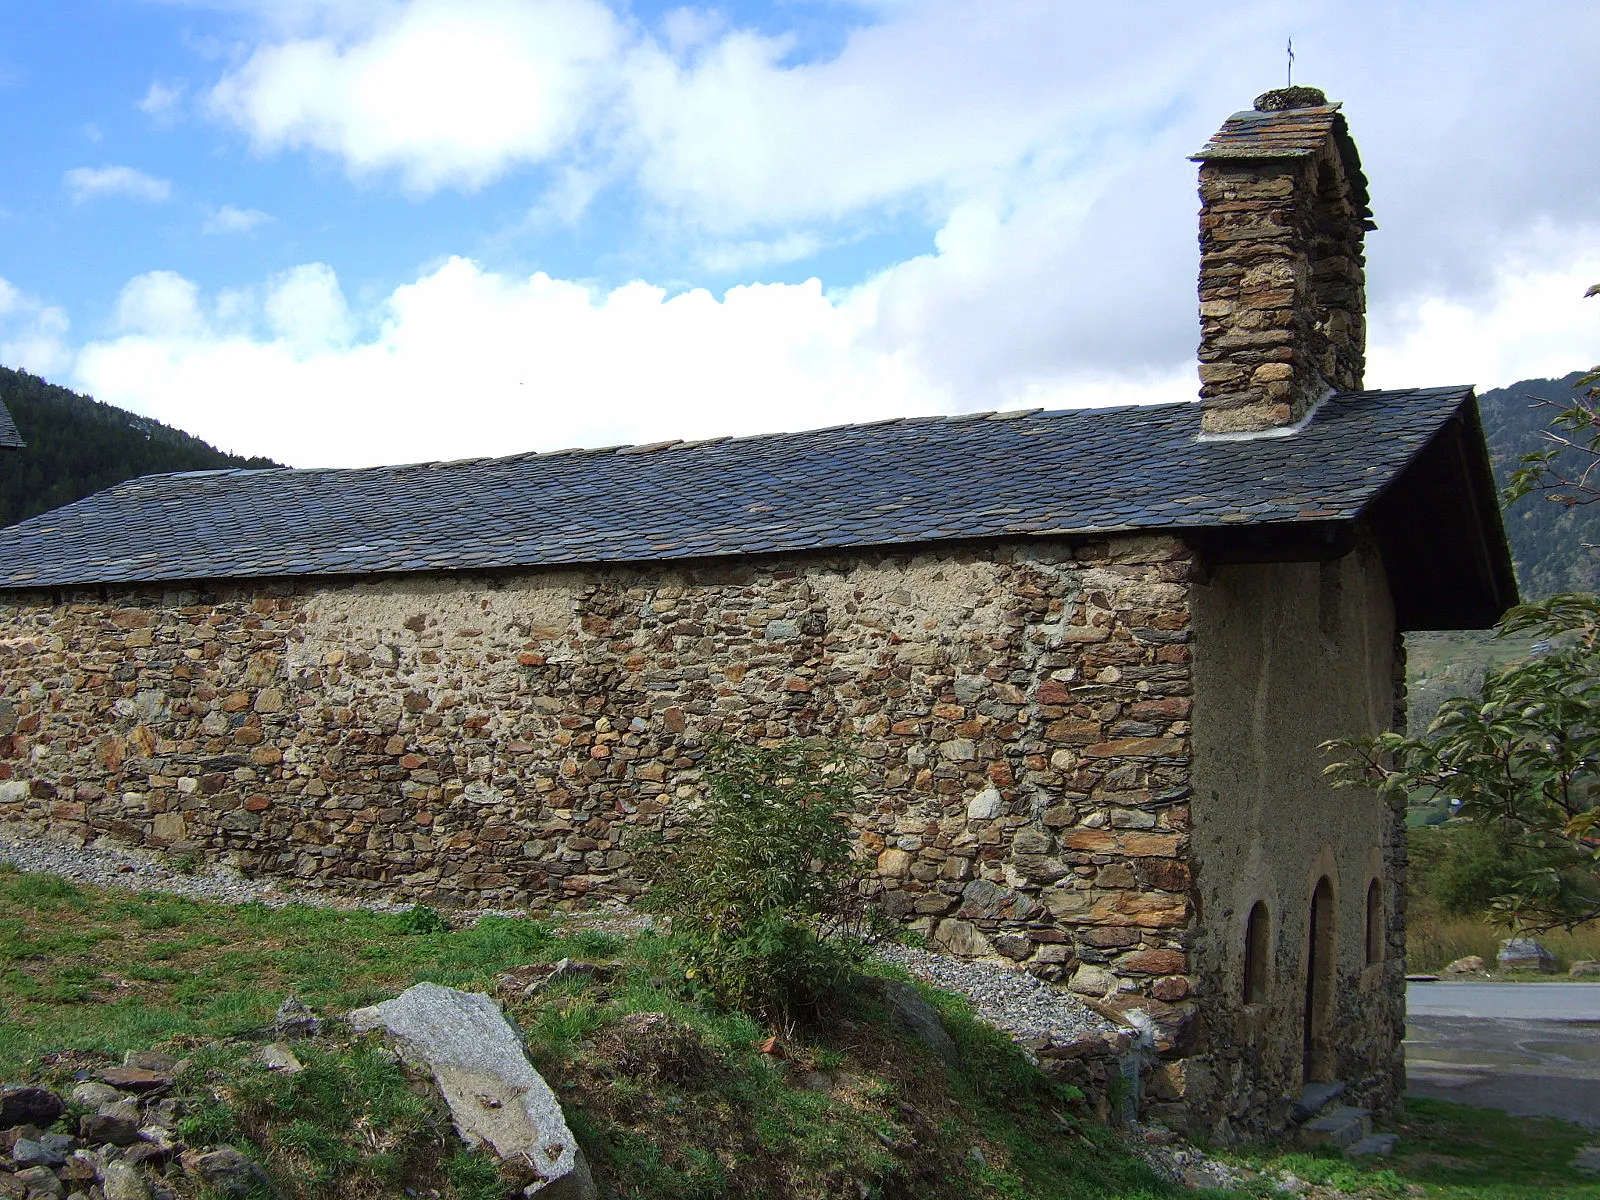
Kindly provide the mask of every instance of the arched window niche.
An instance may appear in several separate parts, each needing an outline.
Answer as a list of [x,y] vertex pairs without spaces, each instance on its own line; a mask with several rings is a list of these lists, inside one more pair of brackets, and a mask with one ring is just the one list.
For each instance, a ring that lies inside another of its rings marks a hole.
[[1379,963],[1384,959],[1385,939],[1382,896],[1382,889],[1378,880],[1374,879],[1367,888],[1365,911],[1365,961],[1368,966]]
[[1264,902],[1258,900],[1251,909],[1246,927],[1242,1002],[1247,1005],[1258,1005],[1267,1003],[1271,957],[1269,912]]

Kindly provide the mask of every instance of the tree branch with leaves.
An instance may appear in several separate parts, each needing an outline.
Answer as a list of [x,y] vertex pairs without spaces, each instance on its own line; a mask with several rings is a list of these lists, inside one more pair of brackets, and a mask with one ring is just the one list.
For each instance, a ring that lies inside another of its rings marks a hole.
[[[1516,928],[1536,932],[1600,919],[1600,680],[1600,596],[1568,592],[1514,608],[1500,621],[1499,637],[1530,636],[1537,652],[1526,660],[1488,674],[1476,695],[1447,699],[1421,738],[1395,732],[1331,742],[1324,747],[1341,757],[1324,771],[1336,787],[1370,787],[1399,803],[1420,792],[1447,797],[1458,816],[1493,831],[1506,851],[1508,871],[1490,909]],[[1523,456],[1503,496],[1508,504],[1536,493],[1567,507],[1600,501],[1600,366],[1578,380],[1583,393],[1568,404],[1541,401],[1558,410],[1545,434],[1549,447]],[[1599,284],[1585,294],[1600,294]]]

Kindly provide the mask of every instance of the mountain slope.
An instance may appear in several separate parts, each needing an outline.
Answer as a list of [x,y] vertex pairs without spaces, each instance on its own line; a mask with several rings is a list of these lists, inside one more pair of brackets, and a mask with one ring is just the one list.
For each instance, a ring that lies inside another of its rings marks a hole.
[[151,473],[232,468],[262,468],[280,465],[266,458],[246,458],[225,453],[180,430],[78,394],[27,373],[0,367],[0,395],[27,444],[25,449],[0,452],[0,525],[7,525],[70,502],[130,478]]
[[[1564,508],[1535,494],[1514,504],[1505,511],[1505,522],[1524,599],[1537,599],[1563,590],[1600,590],[1600,553],[1586,550],[1584,545],[1600,545],[1600,504]],[[1532,379],[1483,393],[1479,400],[1498,483],[1504,486],[1522,454],[1550,447],[1542,436],[1558,409],[1538,402],[1547,400],[1564,407],[1579,393],[1575,386],[1579,371],[1560,379]],[[1568,455],[1575,472],[1588,465],[1579,455]]]

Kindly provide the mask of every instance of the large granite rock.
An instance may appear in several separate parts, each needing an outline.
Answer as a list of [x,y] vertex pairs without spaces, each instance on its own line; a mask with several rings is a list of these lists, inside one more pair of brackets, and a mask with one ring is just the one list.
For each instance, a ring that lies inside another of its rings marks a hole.
[[1501,941],[1496,957],[1498,966],[1503,970],[1529,970],[1552,974],[1556,969],[1555,956],[1535,938],[1515,937]]
[[396,999],[349,1013],[349,1022],[356,1030],[384,1029],[405,1058],[430,1069],[449,1105],[458,1132],[467,1142],[489,1147],[503,1160],[528,1167],[537,1178],[523,1193],[544,1200],[593,1200],[597,1192],[583,1154],[568,1126],[555,1093],[527,1060],[521,1037],[491,998],[423,982],[408,989]]

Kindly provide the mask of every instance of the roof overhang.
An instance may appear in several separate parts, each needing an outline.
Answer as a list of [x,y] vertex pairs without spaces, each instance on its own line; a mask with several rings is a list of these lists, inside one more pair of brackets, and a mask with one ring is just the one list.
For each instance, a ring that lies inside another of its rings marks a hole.
[[1332,560],[1353,550],[1363,524],[1377,540],[1395,605],[1397,625],[1401,631],[1485,629],[1491,627],[1520,599],[1501,515],[1496,485],[1475,397],[1470,395],[1414,457],[1355,519],[1289,522],[1195,531],[1205,559],[1214,564]]

